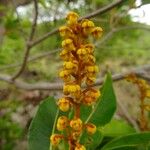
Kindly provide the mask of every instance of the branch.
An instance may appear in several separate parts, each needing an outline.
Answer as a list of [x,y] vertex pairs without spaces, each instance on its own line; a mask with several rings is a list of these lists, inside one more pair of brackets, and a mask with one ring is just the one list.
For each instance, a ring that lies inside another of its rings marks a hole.
[[[60,49],[53,49],[55,50],[51,50],[51,51],[39,54],[37,56],[29,57],[29,60],[28,58],[27,63],[37,61],[35,60],[41,59],[45,57],[47,57],[60,51]],[[18,67],[22,65],[23,64],[19,62],[19,63],[12,64],[4,66],[5,67],[0,68],[0,72],[1,71],[8,69],[14,68]]]
[[125,26],[123,27],[119,27],[115,29],[113,29],[104,36],[101,40],[96,42],[95,45],[95,46],[99,48],[99,46],[102,47],[100,46],[108,40],[111,39],[114,34],[121,31],[125,30],[140,29],[150,31],[150,27],[146,26]]
[[[15,86],[20,89],[27,90],[62,90],[63,88],[63,83],[52,83],[42,82],[34,84],[27,83],[22,81],[18,79],[14,81],[12,81],[10,76],[6,75],[0,75],[0,80],[3,81],[4,81]],[[140,74],[142,78],[146,79],[142,76],[145,73],[144,70],[149,70],[150,68],[150,64],[146,65],[145,65],[139,68],[133,69],[124,73],[121,73],[113,75],[112,76],[113,81],[118,81],[123,79],[129,74],[134,73],[139,76]],[[101,78],[96,81],[96,83],[92,86],[98,86],[103,84],[104,80],[104,78]],[[150,78],[146,78],[149,82],[150,80]]]
[[30,43],[32,40],[34,36],[37,23],[38,13],[38,4],[37,0],[34,0],[35,14],[34,19],[32,25],[31,31],[27,42],[26,45],[25,53],[22,65],[20,69],[12,78],[13,81],[21,75],[24,70],[26,66],[27,60],[28,59],[31,47]]
[[122,115],[121,116],[125,118],[134,128],[138,133],[140,130],[138,126],[138,125],[134,119],[129,113],[125,105],[123,105],[121,101],[118,100],[117,103],[120,108],[120,109],[122,113]]
[[[112,3],[106,6],[104,6],[104,7],[97,10],[87,15],[80,18],[79,19],[80,22],[82,19],[88,19],[94,17],[98,15],[101,15],[105,13],[110,10],[119,5],[123,2],[125,1],[123,0],[117,0],[116,2],[112,2]],[[58,28],[55,28],[55,29],[47,33],[38,39],[34,41],[31,43],[31,47],[32,47],[38,44],[49,37],[50,36],[58,32]]]

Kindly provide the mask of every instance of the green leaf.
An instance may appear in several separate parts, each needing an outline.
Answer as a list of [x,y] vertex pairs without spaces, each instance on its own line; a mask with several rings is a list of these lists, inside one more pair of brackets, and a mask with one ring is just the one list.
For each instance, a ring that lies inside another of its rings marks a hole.
[[150,132],[147,132],[143,133],[137,133],[124,136],[117,138],[106,144],[101,150],[109,150],[118,148],[127,147],[127,146],[130,147],[139,145],[144,144],[148,144],[150,141]]
[[97,126],[102,126],[108,123],[109,123],[113,116],[116,109],[116,98],[113,88],[112,83],[112,79],[110,74],[108,72],[106,79],[102,88],[102,95],[98,101],[98,102],[95,107],[91,115],[90,115],[91,117],[89,118],[89,122],[91,122],[95,124]]
[[135,133],[135,129],[130,126],[126,121],[122,120],[120,120],[112,119],[110,123],[105,126],[101,128],[101,126],[99,129],[103,134],[105,136],[113,137],[126,135],[128,134]]
[[33,119],[29,129],[29,135],[28,139],[29,143],[29,150],[48,150],[50,146],[50,142],[49,138],[52,132],[52,130],[56,114],[57,108],[55,99],[53,97],[49,97],[41,103],[34,119]]

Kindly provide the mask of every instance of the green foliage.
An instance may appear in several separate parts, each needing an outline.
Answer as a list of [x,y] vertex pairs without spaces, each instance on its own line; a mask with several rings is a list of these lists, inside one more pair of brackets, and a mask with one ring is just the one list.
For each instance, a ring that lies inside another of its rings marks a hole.
[[53,125],[57,109],[56,103],[54,98],[50,97],[49,97],[41,103],[35,117],[32,122],[29,129],[29,150],[48,150],[50,145],[50,141],[49,139],[52,132]]
[[103,127],[100,127],[99,129],[103,134],[104,136],[113,137],[121,136],[126,135],[131,133],[135,133],[136,132],[134,128],[129,125],[126,121],[122,120],[120,120],[112,119],[111,122]]
[[124,136],[117,138],[113,140],[104,146],[101,150],[109,150],[119,148],[126,147],[130,147],[130,145],[132,149],[133,145],[135,148],[136,146],[137,150],[139,145],[143,145],[142,147],[148,148],[147,147],[150,141],[150,132],[146,132],[148,133],[137,133]]
[[20,127],[19,123],[15,122],[12,120],[12,116],[11,116],[16,110],[20,104],[16,101],[8,100],[4,100],[6,101],[1,101],[0,106],[0,116],[1,114],[0,121],[0,139],[1,143],[0,148],[2,150],[11,150],[13,149],[15,145],[15,141],[20,138],[21,138],[23,133],[23,129]]
[[95,107],[92,113],[92,117],[91,115],[89,122],[91,122],[98,126],[102,126],[110,122],[111,119],[114,114],[114,113],[116,109],[116,99],[113,88],[112,83],[112,79],[110,74],[108,72],[106,79],[102,88],[102,92],[101,92],[102,94],[98,101],[98,102]]

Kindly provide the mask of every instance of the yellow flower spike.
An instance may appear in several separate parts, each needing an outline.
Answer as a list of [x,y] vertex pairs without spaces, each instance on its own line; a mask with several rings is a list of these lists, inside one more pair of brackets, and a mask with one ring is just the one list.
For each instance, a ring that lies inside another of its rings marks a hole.
[[[84,125],[81,119],[80,112],[80,106],[83,104],[90,106],[94,104],[100,95],[99,91],[95,90],[96,89],[89,87],[95,82],[96,78],[96,73],[98,72],[98,68],[95,64],[94,49],[94,45],[89,42],[88,35],[92,35],[95,37],[100,37],[102,30],[100,27],[95,27],[94,23],[88,19],[84,19],[83,21],[78,22],[79,16],[74,12],[69,12],[66,18],[67,20],[67,25],[59,28],[60,34],[64,39],[62,42],[62,47],[63,49],[60,54],[60,57],[64,60],[63,69],[59,74],[59,75],[64,81],[63,91],[64,95],[70,95],[65,97],[65,96],[58,101],[58,106],[61,111],[65,112],[69,111],[70,107],[72,107],[74,112],[73,119],[68,121],[68,118],[64,116],[58,118],[56,126],[59,131],[63,131],[66,128],[65,133],[63,132],[62,133],[64,140],[68,140],[69,148],[76,150],[86,150],[86,148],[78,143],[79,138],[82,133],[84,126],[89,134],[94,134],[96,131],[96,127],[92,124]],[[87,85],[87,88],[84,90],[80,89],[84,81]]]
[[96,126],[94,124],[90,123],[89,123],[87,124],[86,125],[86,130],[88,134],[94,134],[96,131]]
[[77,145],[75,148],[75,150],[86,150],[86,148],[82,145]]
[[67,128],[67,127],[69,123],[68,118],[66,116],[62,116],[58,118],[57,123],[57,129],[60,131],[62,131]]
[[78,18],[79,18],[78,14],[74,12],[69,12],[66,18],[68,21],[67,20],[68,25],[73,25],[77,23],[78,22]]
[[66,39],[62,41],[62,47],[65,49],[69,51],[75,51],[75,45],[74,47],[73,40],[71,39]]
[[50,141],[53,146],[57,146],[60,142],[63,137],[63,136],[58,134],[54,134],[50,136]]
[[71,29],[70,28],[66,26],[63,26],[59,28],[60,35],[65,38],[70,37],[72,37],[73,33]]
[[86,19],[86,20],[83,21],[81,25],[81,26],[83,29],[83,33],[87,35],[91,33],[94,27],[94,23],[91,21]]
[[74,119],[70,121],[70,127],[75,131],[81,131],[82,129],[82,120],[78,118],[76,119]]
[[94,38],[100,38],[102,35],[103,31],[101,27],[96,27],[92,30],[92,34]]
[[71,105],[69,100],[66,98],[61,98],[60,100],[59,98],[58,105],[59,109],[64,112],[67,112],[70,108]]

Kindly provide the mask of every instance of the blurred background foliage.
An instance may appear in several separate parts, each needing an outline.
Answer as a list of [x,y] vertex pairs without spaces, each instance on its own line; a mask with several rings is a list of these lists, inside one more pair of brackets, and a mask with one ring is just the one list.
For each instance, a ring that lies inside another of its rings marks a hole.
[[[96,41],[96,48],[95,53],[97,60],[97,64],[100,65],[102,71],[99,76],[103,76],[107,69],[111,70],[113,73],[127,70],[131,67],[150,63],[150,44],[149,40],[150,38],[149,33],[150,29],[144,29],[149,26],[137,22],[133,22],[132,17],[129,13],[130,10],[140,6],[137,6],[135,0],[126,0],[120,5],[102,15],[98,15],[92,19],[95,23],[103,28],[104,32],[102,39]],[[58,92],[44,91],[23,91],[16,88],[1,81],[0,82],[0,149],[4,150],[23,149],[27,149],[26,136],[26,131],[33,115],[36,109],[37,104],[44,98],[50,95],[54,95],[58,97],[60,93]],[[33,15],[34,15],[33,10],[34,10],[32,0],[0,0],[0,73],[11,75],[19,69],[18,66],[13,68],[13,64],[21,63],[23,58],[26,39],[28,38],[32,23]],[[64,24],[64,17],[68,11],[77,11],[81,17],[114,1],[110,0],[43,0],[39,0],[38,3],[39,8],[38,23],[35,35],[35,39],[56,28]],[[61,63],[58,50],[49,56],[49,52],[52,52],[60,47],[61,43],[60,35],[56,34],[48,38],[31,49],[30,58],[34,58],[37,56],[45,54],[45,56],[28,63],[28,64],[24,72],[21,76],[21,79],[31,83],[35,83],[38,81],[46,81],[50,82],[58,80],[57,76]],[[117,121],[113,120],[108,126],[103,129],[104,135],[115,136],[113,132],[114,126],[118,126],[120,135],[134,132],[133,128],[123,121]],[[137,96],[133,93],[138,93],[137,89],[129,91],[128,88],[130,86],[121,82],[115,85],[117,96],[121,101],[126,91],[127,95],[123,99],[137,101]],[[145,5],[149,3],[149,0],[142,0],[140,5]],[[137,113],[138,108],[134,108],[131,112],[133,115]],[[121,90],[123,86],[126,90]],[[138,102],[134,104],[138,107]],[[135,27],[130,29],[130,26],[134,26]],[[131,105],[129,101],[129,106]]]

